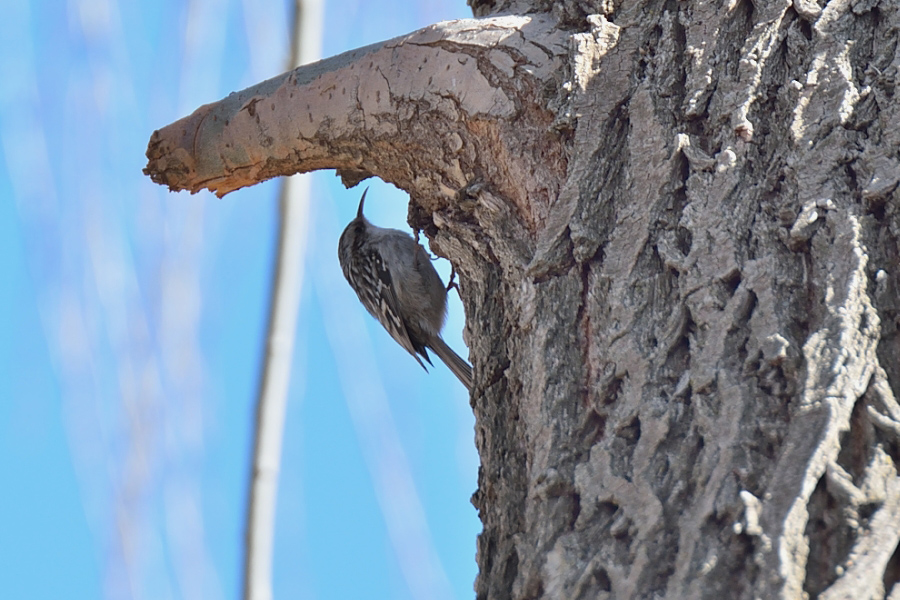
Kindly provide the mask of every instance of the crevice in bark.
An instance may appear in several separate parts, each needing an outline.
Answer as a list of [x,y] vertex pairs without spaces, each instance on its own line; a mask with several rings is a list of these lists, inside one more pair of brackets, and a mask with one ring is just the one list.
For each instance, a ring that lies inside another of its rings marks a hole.
[[684,27],[680,20],[686,10],[684,4],[675,0],[666,0],[660,8],[662,15],[655,27],[647,30],[642,48],[642,56],[641,63],[643,71],[638,79],[642,85],[655,90],[653,97],[655,116],[666,131],[683,131],[681,111],[686,95],[687,68],[684,62],[671,60],[675,56],[684,56],[687,46]]
[[855,403],[850,418],[850,428],[842,433],[840,439],[840,451],[837,458],[837,462],[852,478],[853,483],[858,486],[862,484],[871,460],[875,432],[868,414],[868,392]]
[[[742,557],[752,556],[758,539],[749,535],[734,533],[733,520],[729,525],[725,515],[714,521],[705,533],[712,536],[719,541],[723,550],[710,558],[706,563],[698,565],[699,572],[703,574],[705,598],[745,598],[750,597],[751,586],[749,582],[755,581],[759,575],[759,566],[752,561],[743,560]],[[734,577],[733,573],[741,573],[742,577]]]
[[762,496],[769,485],[774,467],[780,455],[783,442],[788,432],[790,410],[788,401],[792,392],[781,395],[772,395],[762,387],[758,390],[750,390],[761,402],[747,415],[746,428],[756,434],[746,436],[747,442],[741,451],[743,458],[740,462],[737,470],[741,487],[749,491],[756,496]]
[[632,462],[634,450],[641,433],[640,418],[634,415],[630,420],[616,430],[615,435],[610,444],[610,467],[612,473],[621,477],[628,481],[632,481],[633,473],[633,466]]
[[[672,511],[681,506],[686,498],[692,497],[695,491],[694,476],[698,475],[698,468],[705,443],[693,424],[693,415],[691,409],[678,402],[669,412],[670,417],[668,434],[651,459],[648,471],[653,474],[657,482],[657,493],[666,508],[666,518],[678,518]],[[679,464],[692,465],[690,476],[686,477],[678,468]]]
[[694,333],[694,324],[687,309],[680,304],[673,309],[674,322],[668,333],[663,336],[667,347],[665,360],[661,368],[661,375],[666,378],[669,384],[663,391],[668,397],[669,401],[679,401],[686,405],[690,404],[691,391],[689,374],[691,357],[690,338]]
[[882,579],[884,590],[892,597],[894,596],[893,589],[900,581],[900,545],[894,551],[886,566]]
[[[519,568],[519,556],[517,551],[513,548],[509,555],[505,558],[505,562],[502,569],[502,577],[496,578],[495,583],[499,584],[499,590],[512,590],[518,574]],[[541,591],[538,589],[532,597],[539,597]],[[500,598],[505,597],[499,594],[494,596]]]
[[718,72],[718,79],[737,80],[743,50],[740,42],[748,39],[756,24],[755,19],[756,15],[755,4],[750,0],[738,0],[722,25],[722,40],[737,40],[738,43],[721,45],[716,49],[724,54],[719,63],[723,66]]
[[599,567],[593,570],[592,575],[595,581],[594,588],[599,592],[611,592],[611,583],[607,571],[601,567]]
[[599,396],[599,405],[603,407],[613,405],[618,401],[623,383],[623,377],[613,377],[602,387]]
[[[725,287],[727,296],[729,298],[733,297],[737,291],[742,281],[741,271],[738,269],[734,269],[723,277],[722,282]],[[755,295],[750,292],[753,297],[753,304],[755,305],[756,300]],[[752,315],[752,308],[751,308],[747,316],[748,320],[751,313]]]
[[567,525],[567,529],[572,529],[577,521],[579,515],[581,511],[581,499],[580,494],[576,493],[572,493],[571,497],[572,503],[571,517]]
[[837,579],[838,575],[836,570],[845,559],[852,545],[852,533],[847,526],[843,513],[844,507],[828,493],[826,477],[821,477],[809,501],[808,508],[809,516],[804,534],[809,541],[810,551],[806,566],[807,572],[803,587],[804,591],[812,598],[816,597]]
[[865,230],[870,233],[866,243],[874,255],[869,265],[870,286],[872,302],[880,320],[880,335],[876,351],[880,365],[884,368],[891,390],[900,390],[900,310],[900,280],[896,271],[890,267],[894,258],[900,255],[900,190],[895,190],[880,206],[881,219],[875,218],[885,224],[881,226],[874,224]]
[[604,438],[607,417],[594,410],[589,410],[585,417],[578,436],[580,440],[578,446],[588,450]]
[[570,239],[573,246],[572,255],[577,262],[590,262],[598,266],[602,264],[603,250],[608,241],[610,232],[615,227],[617,202],[621,192],[628,184],[624,169],[626,161],[621,158],[628,152],[627,135],[630,124],[626,108],[622,106],[615,110],[603,128],[606,132],[603,137],[613,143],[598,146],[590,160],[590,164],[598,165],[598,169],[585,174],[578,186],[578,205],[569,224]]
[[[640,582],[641,593],[646,597],[663,597],[670,579],[676,571],[676,558],[678,554],[678,531],[674,528],[662,528],[656,538],[655,543],[649,546],[647,554],[649,561],[654,565],[649,574],[648,580]],[[670,518],[678,518],[673,513]]]

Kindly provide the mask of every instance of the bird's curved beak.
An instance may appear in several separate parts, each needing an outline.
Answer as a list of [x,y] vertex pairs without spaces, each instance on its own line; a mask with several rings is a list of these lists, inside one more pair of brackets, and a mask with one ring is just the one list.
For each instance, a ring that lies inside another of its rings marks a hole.
[[367,187],[365,191],[364,191],[360,201],[358,209],[357,218],[359,219],[363,218],[363,212],[364,202],[366,195],[367,192],[369,188]]

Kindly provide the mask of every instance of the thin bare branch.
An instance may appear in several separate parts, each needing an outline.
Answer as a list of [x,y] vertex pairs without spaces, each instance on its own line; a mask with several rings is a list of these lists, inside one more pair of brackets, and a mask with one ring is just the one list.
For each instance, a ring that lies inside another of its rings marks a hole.
[[[246,532],[244,575],[244,599],[249,600],[268,600],[272,598],[272,570],[277,492],[285,414],[290,381],[299,301],[303,282],[309,206],[310,182],[308,177],[294,177],[284,181],[280,198],[279,241],[267,336],[266,354],[257,407],[254,453],[250,485]],[[305,41],[309,38],[320,39],[322,9],[320,0],[296,0],[290,62],[294,66],[316,59],[319,45]]]

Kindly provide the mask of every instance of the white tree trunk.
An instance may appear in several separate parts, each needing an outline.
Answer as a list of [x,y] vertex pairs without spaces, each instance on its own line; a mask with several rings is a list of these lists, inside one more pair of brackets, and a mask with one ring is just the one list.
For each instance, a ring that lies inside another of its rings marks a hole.
[[[898,185],[900,178],[900,96],[898,92],[900,5],[897,0],[705,3],[701,2],[493,3],[472,3],[478,19],[442,24],[303,68],[231,96],[153,134],[146,173],[175,189],[211,189],[220,194],[280,174],[336,167],[350,184],[374,174],[411,192],[410,224],[423,229],[459,272],[476,383],[472,398],[482,464],[475,501],[485,527],[478,542],[477,598],[496,599],[871,598],[898,597],[900,520],[900,404]],[[534,14],[491,17],[494,12],[527,9]]]

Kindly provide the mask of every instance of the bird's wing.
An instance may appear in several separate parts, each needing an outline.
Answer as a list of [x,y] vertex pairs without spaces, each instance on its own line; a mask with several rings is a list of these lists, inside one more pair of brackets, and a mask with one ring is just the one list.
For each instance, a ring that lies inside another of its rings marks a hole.
[[421,354],[431,366],[431,362],[424,345],[411,337],[403,318],[392,277],[380,254],[372,251],[368,259],[375,268],[374,280],[360,286],[353,286],[359,290],[366,290],[359,294],[360,300],[366,308],[382,325],[395,340],[415,358],[424,369],[425,366],[417,354]]

